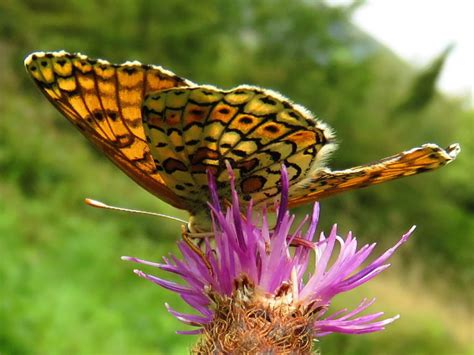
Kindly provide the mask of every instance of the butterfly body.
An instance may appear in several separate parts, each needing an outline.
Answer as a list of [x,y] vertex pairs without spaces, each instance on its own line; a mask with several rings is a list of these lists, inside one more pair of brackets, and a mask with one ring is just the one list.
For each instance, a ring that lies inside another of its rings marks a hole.
[[433,144],[424,145],[374,163],[340,171],[331,171],[323,166],[329,154],[335,148],[334,135],[326,124],[312,116],[307,110],[272,91],[250,86],[242,86],[229,90],[222,90],[211,86],[197,85],[160,67],[132,62],[117,65],[101,60],[92,60],[82,55],[63,52],[39,53],[30,54],[25,63],[28,71],[47,98],[91,141],[128,175],[144,188],[175,207],[189,211],[191,215],[190,229],[196,231],[208,230],[210,222],[207,213],[208,190],[206,173],[209,169],[216,177],[219,195],[224,199],[230,200],[226,164],[230,164],[236,176],[237,188],[243,204],[251,200],[257,205],[265,205],[279,195],[280,168],[283,163],[288,168],[290,182],[289,205],[294,206],[309,202],[350,189],[367,186],[437,168],[453,160],[459,151],[459,145],[452,145],[445,150]]

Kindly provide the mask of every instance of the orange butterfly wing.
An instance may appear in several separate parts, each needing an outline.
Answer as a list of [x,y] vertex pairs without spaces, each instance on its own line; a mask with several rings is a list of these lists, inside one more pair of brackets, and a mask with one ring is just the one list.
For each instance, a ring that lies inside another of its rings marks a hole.
[[230,199],[230,195],[226,162],[233,168],[240,198],[245,202],[251,199],[256,203],[264,199],[272,199],[279,195],[280,171],[282,163],[286,165],[291,186],[306,177],[314,164],[321,160],[334,147],[331,130],[324,124],[313,118],[301,107],[293,104],[277,93],[249,86],[242,86],[226,91],[208,86],[196,86],[185,88],[174,88],[150,94],[145,100],[143,106],[144,128],[155,160],[162,168],[161,174],[168,187],[188,202],[191,211],[198,212],[207,206],[203,203],[209,199],[207,191],[207,168],[215,174],[218,184],[218,192],[222,199]]
[[64,116],[75,126],[95,145],[107,155],[116,165],[141,186],[161,199],[177,208],[186,209],[186,206],[181,199],[166,186],[158,172],[146,140],[142,123],[141,106],[146,93],[176,87],[193,85],[191,83],[160,67],[131,62],[115,65],[103,60],[93,60],[79,54],[70,54],[62,51],[47,53],[39,52],[29,55],[24,62],[27,70],[43,93]]
[[332,171],[326,168],[316,170],[300,183],[295,186],[290,188],[289,201],[289,207],[293,207],[307,203],[313,202],[332,195],[349,190],[361,188],[412,175],[433,170],[452,162],[460,151],[460,146],[455,143],[444,149],[434,144],[425,144],[420,147],[414,148],[380,160],[373,163],[363,165],[340,171]]

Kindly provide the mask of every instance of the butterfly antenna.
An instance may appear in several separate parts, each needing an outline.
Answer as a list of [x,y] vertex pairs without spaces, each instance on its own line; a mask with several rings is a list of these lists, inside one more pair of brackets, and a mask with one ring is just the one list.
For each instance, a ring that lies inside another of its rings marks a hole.
[[161,217],[187,224],[188,222],[182,219],[175,217],[158,213],[151,212],[131,209],[112,206],[110,206],[99,201],[88,198],[85,198],[85,203],[90,206],[97,208],[101,208],[106,209],[119,211],[132,213],[149,215],[154,216]]

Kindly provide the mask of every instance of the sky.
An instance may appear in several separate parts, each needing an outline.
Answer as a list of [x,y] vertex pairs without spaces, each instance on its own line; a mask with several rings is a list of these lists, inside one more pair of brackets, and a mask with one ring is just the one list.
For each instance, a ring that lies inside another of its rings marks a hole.
[[[354,23],[391,49],[397,54],[417,67],[421,68],[428,63],[450,44],[454,42],[455,46],[448,58],[438,83],[438,87],[444,92],[450,95],[467,97],[469,106],[474,107],[474,0],[366,0],[364,5],[356,10],[352,19]],[[331,4],[344,4],[352,2],[348,0],[327,0]]]

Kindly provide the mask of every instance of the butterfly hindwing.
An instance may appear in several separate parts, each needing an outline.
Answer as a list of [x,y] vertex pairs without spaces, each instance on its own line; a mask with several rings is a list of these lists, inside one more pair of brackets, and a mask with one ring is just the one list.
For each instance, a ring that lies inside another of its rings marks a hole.
[[145,138],[141,115],[141,106],[146,93],[178,86],[187,86],[191,83],[160,67],[145,65],[135,62],[129,62],[119,65],[111,64],[107,61],[90,59],[82,55],[63,52],[54,52],[48,53],[38,52],[30,55],[25,61],[26,68],[40,89],[59,111],[118,166],[139,184],[159,197],[178,208],[185,208],[179,198],[166,186],[158,173]]
[[233,168],[243,199],[258,201],[277,195],[279,191],[280,170],[282,163],[288,166],[291,181],[299,181],[318,161],[322,160],[324,151],[333,146],[331,131],[302,108],[291,103],[274,92],[246,86],[239,87],[229,91],[224,91],[208,86],[204,87],[176,88],[153,93],[147,96],[143,107],[144,127],[153,155],[165,182],[176,194],[190,200],[190,204],[198,204],[207,199],[207,185],[206,170],[210,169],[215,174],[224,194],[225,187],[228,177],[225,165],[227,160]]

